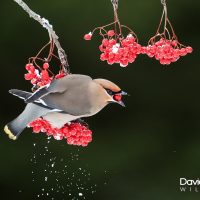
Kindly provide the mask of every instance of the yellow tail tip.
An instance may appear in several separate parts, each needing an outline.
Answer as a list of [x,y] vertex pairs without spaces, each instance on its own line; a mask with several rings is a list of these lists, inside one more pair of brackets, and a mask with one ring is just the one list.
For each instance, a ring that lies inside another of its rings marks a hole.
[[10,139],[14,140],[18,139],[17,138],[9,129],[7,125],[4,127],[4,132],[7,134]]

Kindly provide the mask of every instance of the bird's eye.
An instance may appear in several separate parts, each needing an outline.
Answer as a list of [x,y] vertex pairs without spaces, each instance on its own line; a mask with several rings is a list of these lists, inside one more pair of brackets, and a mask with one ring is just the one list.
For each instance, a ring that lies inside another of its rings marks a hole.
[[112,96],[113,94],[113,92],[111,90],[107,89],[106,88],[107,93]]
[[121,101],[122,97],[122,95],[120,94],[115,94],[114,96],[113,94],[113,99],[118,102]]

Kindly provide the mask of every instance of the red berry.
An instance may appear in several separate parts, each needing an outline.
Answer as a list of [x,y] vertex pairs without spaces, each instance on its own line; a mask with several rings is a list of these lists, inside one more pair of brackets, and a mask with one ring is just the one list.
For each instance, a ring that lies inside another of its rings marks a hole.
[[109,40],[109,45],[114,45],[118,42],[114,39],[110,39],[112,40]]
[[65,77],[67,75],[63,72],[60,73],[55,76],[55,79],[59,79]]
[[44,69],[48,69],[49,68],[49,64],[48,63],[44,63],[43,66]]
[[113,97],[114,100],[118,102],[121,101],[122,97],[122,95],[120,94],[115,94]]
[[107,34],[110,38],[111,37],[115,35],[115,34],[114,30],[109,30]]
[[34,74],[31,74],[29,73],[24,75],[25,80],[30,80],[34,78]]
[[32,63],[30,63],[25,66],[26,70],[32,72],[32,74],[35,70],[35,68]]
[[84,37],[85,40],[91,40],[92,36],[92,35],[91,31],[89,34],[85,34]]
[[187,53],[192,53],[193,50],[192,47],[188,47],[190,46],[186,47]]
[[106,47],[108,44],[109,46],[109,40],[107,39],[103,39],[102,41],[102,45]]
[[172,46],[175,47],[177,46],[177,40],[173,40],[171,43]]
[[49,74],[47,70],[42,70],[41,74],[42,80],[49,80],[50,79]]

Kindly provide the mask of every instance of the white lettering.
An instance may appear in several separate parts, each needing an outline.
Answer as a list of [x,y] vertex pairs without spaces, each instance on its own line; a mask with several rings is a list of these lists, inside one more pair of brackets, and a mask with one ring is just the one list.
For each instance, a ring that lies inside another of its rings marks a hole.
[[180,178],[180,185],[186,185],[187,181],[188,180],[184,178]]
[[193,180],[187,180],[187,185],[192,185],[193,184]]
[[197,186],[195,185],[200,185],[200,180],[199,179],[193,180],[188,180],[185,178],[180,178],[180,185],[187,185],[192,186],[193,185]]
[[184,187],[180,187],[180,191],[182,192],[186,192],[186,189],[188,188]]
[[199,185],[199,180],[195,180],[197,181],[193,181],[194,186],[195,185]]

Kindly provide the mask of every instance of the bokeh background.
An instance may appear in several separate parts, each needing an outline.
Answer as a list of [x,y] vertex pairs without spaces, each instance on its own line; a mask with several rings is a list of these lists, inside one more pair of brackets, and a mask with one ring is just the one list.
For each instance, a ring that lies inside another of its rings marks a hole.
[[[24,80],[23,75],[25,71],[24,67],[28,58],[36,54],[41,47],[48,41],[48,34],[38,23],[28,17],[26,13],[15,3],[11,0],[1,0],[0,5],[0,50],[1,98],[0,127],[1,131],[0,140],[0,194],[2,199],[74,199],[100,200],[104,199],[127,200],[194,200],[199,199],[200,193],[192,192],[181,193],[179,187],[179,178],[196,179],[200,177],[200,99],[199,91],[200,85],[200,72],[199,49],[200,39],[199,34],[200,2],[196,0],[184,1],[168,1],[169,16],[180,41],[184,44],[193,46],[194,50],[192,54],[182,58],[177,62],[168,66],[162,66],[154,59],[150,59],[146,56],[140,55],[134,64],[130,64],[127,68],[121,68],[117,65],[109,66],[104,62],[99,61],[99,51],[100,37],[96,37],[90,42],[83,41],[83,35],[99,25],[107,24],[113,20],[112,6],[109,0],[94,1],[68,0],[51,1],[47,0],[26,0],[27,4],[36,12],[50,20],[60,38],[60,42],[68,55],[70,66],[73,73],[87,74],[93,77],[101,77],[109,79],[118,84],[132,96],[125,97],[126,109],[114,104],[107,107],[97,115],[86,120],[93,131],[93,141],[87,148],[80,148],[69,146],[63,141],[52,140],[48,147],[55,157],[64,159],[68,166],[67,171],[72,174],[76,169],[81,167],[91,174],[90,183],[81,177],[88,190],[82,189],[83,195],[78,197],[79,190],[75,184],[70,186],[71,197],[68,192],[69,187],[65,187],[66,194],[63,196],[58,192],[51,195],[55,197],[37,197],[43,187],[51,188],[55,181],[53,177],[47,184],[39,180],[44,176],[44,164],[49,162],[49,155],[41,157],[40,153],[44,151],[43,147],[47,145],[46,135],[34,135],[27,129],[16,142],[10,141],[3,133],[3,126],[23,110],[24,106],[22,101],[8,94],[9,88],[17,88],[30,91],[30,84]],[[150,37],[155,33],[161,14],[162,8],[159,0],[121,0],[119,11],[121,22],[133,28],[138,35],[141,44],[145,45]],[[66,186],[69,182],[68,175],[62,175],[59,180]],[[36,166],[30,161],[35,154],[37,161]],[[32,182],[32,171],[35,171],[34,177],[38,182]],[[72,156],[78,154],[79,160],[73,161]],[[58,170],[62,171],[63,165],[57,163]],[[72,180],[76,183],[79,177],[78,176]],[[95,192],[90,191],[95,184]],[[38,148],[33,147],[36,142]]]

